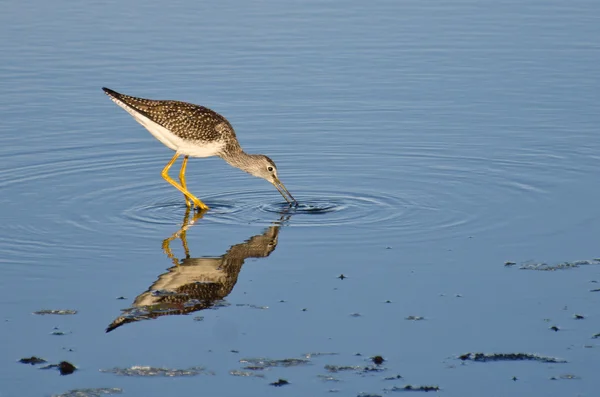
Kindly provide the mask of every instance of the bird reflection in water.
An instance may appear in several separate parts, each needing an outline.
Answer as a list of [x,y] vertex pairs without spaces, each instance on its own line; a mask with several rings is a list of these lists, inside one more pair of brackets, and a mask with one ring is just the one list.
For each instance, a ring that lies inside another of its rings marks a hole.
[[[172,261],[174,265],[158,277],[148,290],[136,297],[131,308],[124,309],[122,315],[117,318],[106,328],[107,333],[125,324],[147,319],[153,319],[161,316],[189,314],[201,310],[225,304],[223,299],[230,294],[236,283],[243,264],[247,258],[263,258],[269,256],[277,246],[278,234],[282,223],[290,217],[283,213],[279,220],[259,234],[251,237],[242,243],[231,246],[227,252],[219,257],[205,257],[191,258],[186,237],[187,230],[201,218],[204,212],[195,212],[190,221],[190,210],[187,209],[181,229],[163,241],[163,250]],[[175,257],[171,249],[171,243],[178,238],[181,240],[185,254],[185,259],[180,260]]]

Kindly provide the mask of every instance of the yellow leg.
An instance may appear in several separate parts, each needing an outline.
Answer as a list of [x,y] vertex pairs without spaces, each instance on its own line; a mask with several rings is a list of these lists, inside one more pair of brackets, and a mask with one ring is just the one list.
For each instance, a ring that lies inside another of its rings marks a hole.
[[169,163],[166,165],[161,174],[163,178],[177,189],[182,193],[189,199],[201,210],[208,210],[209,207],[193,195],[186,189],[184,188],[172,179],[169,177],[168,172],[171,167],[180,155],[176,153]]
[[[184,156],[182,163],[181,169],[179,174],[179,178],[181,185],[186,191],[187,189],[185,178],[185,174],[187,163],[189,156]],[[191,202],[185,194],[184,195],[185,201],[188,208],[190,207],[192,203]]]

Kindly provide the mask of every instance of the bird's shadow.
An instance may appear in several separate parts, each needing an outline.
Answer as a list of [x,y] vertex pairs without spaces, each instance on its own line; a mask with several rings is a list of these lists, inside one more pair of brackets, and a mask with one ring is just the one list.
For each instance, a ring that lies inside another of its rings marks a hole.
[[[121,314],[106,329],[107,333],[126,324],[168,315],[179,315],[190,314],[200,310],[228,305],[223,299],[229,295],[237,283],[238,277],[246,258],[263,258],[269,256],[277,246],[280,228],[291,216],[285,211],[281,211],[279,219],[261,233],[250,237],[246,241],[231,246],[223,255],[214,257],[191,257],[186,232],[201,219],[206,211],[195,212],[187,208],[181,228],[163,241],[161,248],[174,265],[159,275],[157,280],[144,292],[135,298],[131,307],[122,310]],[[171,243],[177,239],[181,240],[185,256],[181,260],[173,254]]]

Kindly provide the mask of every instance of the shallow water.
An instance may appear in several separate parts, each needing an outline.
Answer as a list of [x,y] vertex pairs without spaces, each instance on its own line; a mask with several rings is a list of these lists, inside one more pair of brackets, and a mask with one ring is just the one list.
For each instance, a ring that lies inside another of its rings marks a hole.
[[[439,386],[445,395],[595,395],[600,385],[596,373],[600,345],[599,294],[600,268],[594,263],[553,271],[519,270],[523,263],[545,262],[550,265],[598,258],[600,139],[598,135],[600,5],[592,1],[503,2],[496,4],[461,1],[439,4],[419,2],[337,3],[223,2],[207,5],[183,0],[169,4],[107,2],[95,4],[13,2],[0,13],[0,220],[1,355],[0,396],[58,395],[76,389],[150,396],[196,393],[227,396],[250,395],[384,395],[407,385]],[[172,154],[102,93],[101,86],[141,97],[182,100],[207,106],[229,118],[247,152],[268,154],[277,163],[281,179],[302,205],[289,210],[273,186],[233,168],[217,158],[190,160],[187,185],[213,209],[199,218],[187,213],[182,196],[159,176]],[[460,354],[477,353],[536,354],[568,361],[553,363],[524,360],[485,362],[461,361]],[[67,360],[79,368],[72,376],[16,362],[33,354],[54,363]],[[76,309],[73,315],[33,315],[43,310]],[[131,320],[105,334],[106,327],[120,317]],[[173,291],[192,284],[196,291],[172,297]],[[269,385],[281,377],[291,383],[280,388]],[[381,354],[386,361],[377,367],[369,358]]]

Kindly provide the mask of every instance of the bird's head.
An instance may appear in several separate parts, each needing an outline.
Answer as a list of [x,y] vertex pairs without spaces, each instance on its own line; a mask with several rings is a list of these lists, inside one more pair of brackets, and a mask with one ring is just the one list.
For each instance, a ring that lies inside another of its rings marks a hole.
[[297,202],[285,187],[278,177],[276,164],[270,158],[264,155],[252,155],[253,160],[249,166],[245,167],[247,172],[257,177],[263,178],[273,184],[288,203],[297,205]]

